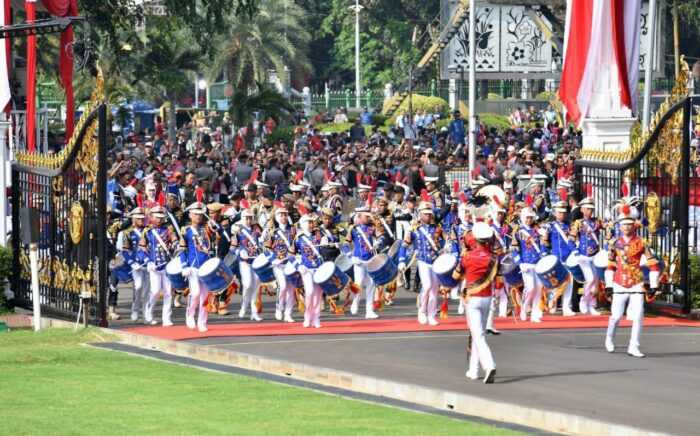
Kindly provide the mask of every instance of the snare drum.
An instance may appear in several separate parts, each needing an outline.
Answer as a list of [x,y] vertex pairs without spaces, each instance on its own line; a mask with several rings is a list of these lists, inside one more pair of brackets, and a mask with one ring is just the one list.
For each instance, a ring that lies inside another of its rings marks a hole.
[[579,283],[584,283],[585,279],[582,268],[580,266],[579,255],[573,251],[566,260],[565,264],[565,268],[570,272],[575,281]]
[[166,266],[165,271],[167,277],[170,281],[172,289],[176,294],[180,294],[190,287],[187,279],[182,275],[183,268],[181,264],[180,259],[176,257],[169,262]]
[[453,273],[458,264],[458,258],[451,254],[442,254],[433,262],[433,270],[436,275],[438,280],[442,286],[449,288],[453,288],[459,285],[459,281],[453,278]]
[[224,263],[229,267],[236,278],[240,279],[240,261],[234,252],[230,252],[224,259]]
[[523,282],[522,275],[519,263],[519,256],[510,253],[505,255],[501,261],[500,266],[501,270],[500,272],[504,280],[509,286],[513,287],[522,286]]
[[397,266],[399,263],[400,250],[402,245],[402,241],[396,240],[389,249],[387,253],[388,256]]
[[231,284],[234,278],[233,274],[221,259],[215,257],[208,260],[198,269],[199,278],[209,291],[218,295],[225,291]]
[[313,276],[313,280],[323,291],[328,296],[333,296],[339,294],[350,282],[349,276],[341,271],[339,267],[333,262],[324,262],[316,271]]
[[352,260],[349,256],[345,254],[341,254],[336,258],[335,263],[341,271],[350,276],[352,274],[353,266]]
[[303,288],[303,282],[300,274],[297,269],[298,269],[298,265],[294,262],[288,262],[284,267],[283,271],[288,284],[289,284],[294,288]]
[[599,280],[604,281],[605,279],[605,272],[607,268],[609,260],[608,250],[601,250],[594,256],[593,261],[594,267]]
[[252,268],[255,273],[258,277],[262,283],[270,283],[275,281],[273,269],[270,259],[271,258],[263,253],[255,258],[252,264]]
[[367,265],[367,271],[376,286],[384,286],[395,280],[398,275],[398,267],[388,255],[384,254],[378,254],[370,259]]
[[569,273],[563,265],[555,255],[548,255],[539,260],[535,266],[535,273],[543,284],[548,289],[553,289],[558,287],[568,280]]

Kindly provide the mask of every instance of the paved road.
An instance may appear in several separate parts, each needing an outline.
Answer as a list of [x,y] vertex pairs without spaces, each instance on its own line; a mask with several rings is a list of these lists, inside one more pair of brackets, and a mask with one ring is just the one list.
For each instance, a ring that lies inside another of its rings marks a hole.
[[495,400],[570,413],[651,430],[679,434],[698,434],[700,394],[700,330],[693,328],[650,328],[645,330],[642,340],[642,349],[649,356],[645,359],[634,359],[625,354],[628,331],[622,329],[617,339],[618,352],[611,355],[602,350],[603,330],[531,331],[512,331],[488,339],[497,362],[498,374],[493,386],[467,380],[464,375],[466,366],[465,333],[459,332],[328,336],[215,338],[196,340],[197,343],[318,366],[348,371],[393,380],[472,394]]

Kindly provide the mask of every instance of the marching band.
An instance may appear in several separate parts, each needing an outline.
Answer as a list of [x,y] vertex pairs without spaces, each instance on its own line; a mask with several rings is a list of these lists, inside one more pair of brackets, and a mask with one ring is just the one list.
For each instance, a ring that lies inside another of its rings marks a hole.
[[290,187],[291,194],[274,196],[266,185],[254,181],[245,187],[245,197],[232,198],[230,204],[194,202],[181,212],[176,198],[168,198],[167,207],[136,208],[109,228],[117,247],[110,280],[110,317],[116,320],[117,283],[131,283],[134,289],[130,320],[154,325],[153,308],[162,293],[162,326],[171,326],[171,307],[187,297],[186,326],[206,332],[208,313],[228,314],[227,307],[236,292],[241,294],[240,318],[262,321],[262,295],[276,295],[275,320],[292,324],[295,306],[303,313],[303,327],[320,328],[322,305],[339,314],[349,306],[350,314],[357,315],[363,298],[365,319],[377,319],[385,305],[392,305],[397,286],[417,290],[417,322],[435,327],[446,314],[447,299],[459,300],[459,314],[465,314],[471,334],[472,352],[466,377],[476,379],[483,368],[487,384],[493,381],[495,365],[485,334],[498,334],[492,320],[511,314],[523,321],[542,323],[544,312],[573,316],[575,297],[579,289],[578,310],[581,314],[600,315],[599,305],[611,300],[611,315],[605,342],[606,349],[612,353],[616,328],[626,306],[634,324],[627,354],[643,358],[639,344],[646,295],[658,293],[662,265],[637,231],[640,224],[637,198],[624,197],[614,207],[616,218],[605,223],[597,214],[592,196],[575,203],[568,195],[571,183],[559,183],[552,195],[546,196],[540,176],[521,176],[507,191],[478,179],[462,190],[456,182],[449,193],[439,191],[436,177],[424,177],[425,185],[418,198],[402,183],[371,187],[360,183],[346,194],[344,184],[329,180],[316,197],[300,177]]

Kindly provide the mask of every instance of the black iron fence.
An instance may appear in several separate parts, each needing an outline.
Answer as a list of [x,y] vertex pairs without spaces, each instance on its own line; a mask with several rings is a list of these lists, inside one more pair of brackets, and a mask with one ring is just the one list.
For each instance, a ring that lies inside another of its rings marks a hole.
[[39,257],[39,296],[42,312],[61,317],[73,317],[77,314],[81,297],[89,303],[89,319],[104,325],[106,318],[107,261],[106,248],[106,163],[107,105],[94,98],[76,127],[76,132],[63,151],[54,154],[18,153],[12,168],[12,213],[13,277],[12,286],[18,306],[31,308],[33,303],[29,251],[30,242],[37,244]]
[[660,301],[675,306],[685,312],[689,312],[692,304],[692,293],[689,269],[690,256],[700,254],[700,189],[698,178],[693,176],[697,162],[691,159],[691,136],[694,131],[695,105],[700,103],[700,97],[688,97],[674,104],[659,118],[649,136],[633,154],[627,158],[604,162],[585,158],[577,161],[576,190],[580,196],[593,195],[599,216],[612,224],[616,213],[613,209],[616,200],[624,196],[638,197],[642,235],[665,266],[663,278],[665,292]]

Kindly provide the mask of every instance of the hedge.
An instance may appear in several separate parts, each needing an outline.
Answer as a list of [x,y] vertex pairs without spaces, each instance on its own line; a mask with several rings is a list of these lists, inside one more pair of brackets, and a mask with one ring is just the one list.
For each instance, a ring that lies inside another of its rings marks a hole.
[[[447,101],[439,97],[425,96],[418,94],[413,94],[412,99],[412,107],[414,112],[419,110],[442,114],[448,112],[448,105]],[[403,112],[408,112],[408,98],[405,98],[399,107],[390,118],[386,121],[385,125],[395,125],[396,117]],[[382,114],[386,114],[388,109],[400,96],[396,95],[391,98],[386,100],[383,107]]]

